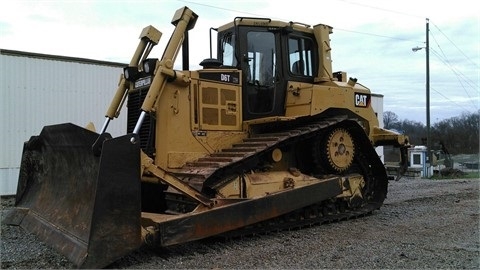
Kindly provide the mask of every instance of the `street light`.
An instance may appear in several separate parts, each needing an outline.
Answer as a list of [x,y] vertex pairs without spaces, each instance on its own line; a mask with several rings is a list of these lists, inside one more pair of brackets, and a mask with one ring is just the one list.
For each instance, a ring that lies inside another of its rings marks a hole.
[[[426,115],[427,135],[427,154],[429,165],[430,165],[432,161],[431,155],[431,151],[430,128],[430,74],[429,51],[429,20],[430,19],[426,18],[426,46],[424,47],[418,47],[412,48],[413,53],[422,49],[425,49],[426,53]],[[428,178],[430,175],[430,169],[431,168],[427,167],[426,177]]]
[[422,48],[426,48],[424,47],[420,47],[416,46],[418,47],[412,48],[413,53],[414,52],[424,49]]

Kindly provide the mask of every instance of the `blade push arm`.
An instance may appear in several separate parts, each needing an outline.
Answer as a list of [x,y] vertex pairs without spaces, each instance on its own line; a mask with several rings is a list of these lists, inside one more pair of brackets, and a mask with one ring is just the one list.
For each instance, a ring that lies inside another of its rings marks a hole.
[[[140,35],[140,40],[138,44],[135,52],[130,61],[129,66],[130,67],[138,68],[139,63],[147,57],[154,46],[158,44],[162,34],[159,30],[150,25],[143,29]],[[120,109],[124,102],[126,98],[130,84],[125,78],[124,74],[122,74],[119,81],[118,87],[114,96],[106,113],[105,118],[106,116],[105,122],[100,132],[101,135],[106,131],[109,121],[113,119],[118,117],[120,113]]]
[[168,79],[176,76],[177,72],[173,71],[173,65],[177,56],[186,32],[194,27],[196,20],[198,17],[195,13],[186,7],[180,8],[182,9],[177,10],[172,20],[172,24],[176,26],[168,43],[161,60],[157,63],[153,80],[145,99],[141,107],[142,111],[134,129],[133,133],[138,133],[145,117],[147,112],[151,112],[153,110],[156,100],[160,97],[163,90]]
[[[213,207],[214,201],[206,197],[186,183],[159,167],[155,165],[153,160],[149,157],[142,151],[141,154],[141,161],[142,175],[144,175],[147,171],[156,177],[152,179],[159,179],[164,182],[201,204],[208,207]],[[154,183],[158,183],[158,180],[148,180],[146,177],[143,181]]]

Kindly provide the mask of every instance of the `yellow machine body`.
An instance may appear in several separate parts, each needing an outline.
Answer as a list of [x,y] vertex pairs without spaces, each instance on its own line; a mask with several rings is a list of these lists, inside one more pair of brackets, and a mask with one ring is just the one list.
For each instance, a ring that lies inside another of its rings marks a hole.
[[[409,141],[406,136],[381,128],[371,104],[371,91],[344,72],[332,72],[330,37],[333,28],[320,24],[312,27],[305,24],[275,21],[265,18],[239,18],[217,29],[217,57],[204,59],[201,70],[188,70],[188,62],[182,70],[173,69],[177,54],[183,49],[183,61],[188,60],[188,31],[193,29],[198,16],[186,6],[174,13],[172,21],[175,29],[160,59],[148,58],[163,34],[151,25],[142,30],[139,44],[129,64],[125,69],[106,115],[105,123],[99,133],[69,123],[45,127],[40,135],[32,137],[24,146],[15,208],[6,219],[8,223],[24,227],[58,250],[80,267],[91,268],[103,267],[145,244],[166,246],[224,234],[239,235],[329,222],[366,214],[380,208],[387,193],[388,180],[384,166],[375,151],[375,145],[393,145],[399,147],[403,157]],[[109,122],[118,116],[124,103],[127,108],[127,130],[124,136],[112,138],[107,132]]]

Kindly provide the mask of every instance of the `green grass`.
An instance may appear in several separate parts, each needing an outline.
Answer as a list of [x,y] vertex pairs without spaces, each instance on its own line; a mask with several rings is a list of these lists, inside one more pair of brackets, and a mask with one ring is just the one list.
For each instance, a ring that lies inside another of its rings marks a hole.
[[430,178],[432,179],[480,179],[480,170],[476,169],[475,170],[469,169],[464,168],[466,167],[460,166],[463,163],[470,162],[472,163],[479,162],[479,155],[478,153],[476,154],[463,154],[453,155],[452,158],[455,163],[455,168],[458,169],[458,173],[453,174],[445,176],[441,176],[440,174],[435,174],[435,175]]

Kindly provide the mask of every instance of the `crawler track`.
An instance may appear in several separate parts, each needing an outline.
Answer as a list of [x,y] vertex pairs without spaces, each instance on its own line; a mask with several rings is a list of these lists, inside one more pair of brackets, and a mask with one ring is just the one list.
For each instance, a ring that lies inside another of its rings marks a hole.
[[[288,130],[278,131],[253,135],[242,142],[222,151],[190,163],[175,174],[197,189],[207,193],[219,186],[232,177],[256,169],[274,148],[285,148],[313,138],[321,138],[326,131],[335,127],[341,127],[346,129],[355,137],[356,151],[354,163],[348,171],[343,173],[342,176],[347,176],[351,174],[362,174],[366,183],[363,192],[364,201],[353,209],[344,200],[334,198],[314,204],[285,215],[238,230],[222,234],[223,237],[233,237],[291,229],[325,223],[350,219],[368,215],[381,207],[386,196],[388,181],[384,166],[376,153],[364,131],[355,120],[351,120],[346,117],[336,117],[318,121],[313,123],[297,126]],[[179,197],[175,193],[171,196],[176,197],[174,202],[181,205],[177,208],[184,211],[192,208],[195,204]],[[314,175],[319,178],[326,177],[321,175]]]
[[[222,234],[220,237],[229,238],[233,238],[261,234],[278,231],[295,229],[328,223],[335,222],[363,217],[371,214],[382,206],[387,193],[387,189],[388,181],[385,169],[374,149],[370,144],[366,136],[356,136],[358,149],[355,161],[355,166],[357,170],[363,174],[366,181],[364,192],[365,201],[359,207],[351,208],[343,199],[335,198],[317,203],[276,218],[255,224],[251,226]],[[353,123],[351,121],[343,121],[334,125],[348,126]],[[364,132],[360,130],[354,130],[357,132]]]

